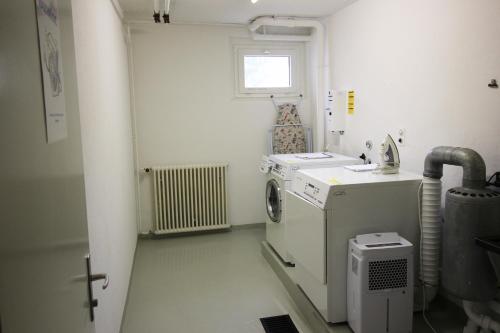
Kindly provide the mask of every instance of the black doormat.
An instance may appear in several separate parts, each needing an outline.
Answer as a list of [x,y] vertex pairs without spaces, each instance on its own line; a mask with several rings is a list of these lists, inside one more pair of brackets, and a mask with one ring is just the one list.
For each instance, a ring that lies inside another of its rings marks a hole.
[[300,333],[297,329],[289,315],[281,315],[277,316],[262,318],[260,320],[266,333]]

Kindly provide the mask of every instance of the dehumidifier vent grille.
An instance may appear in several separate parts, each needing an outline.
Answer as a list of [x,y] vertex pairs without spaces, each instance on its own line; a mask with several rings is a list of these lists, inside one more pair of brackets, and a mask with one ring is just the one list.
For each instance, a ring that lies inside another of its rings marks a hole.
[[369,262],[369,277],[368,282],[370,291],[403,288],[407,287],[408,262],[407,259],[392,259],[394,260],[373,261]]

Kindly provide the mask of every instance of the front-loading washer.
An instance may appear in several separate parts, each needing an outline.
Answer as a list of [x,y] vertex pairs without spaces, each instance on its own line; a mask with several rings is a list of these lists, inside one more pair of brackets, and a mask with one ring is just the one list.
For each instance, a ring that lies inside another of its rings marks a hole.
[[304,169],[309,169],[361,164],[364,162],[360,159],[334,153],[305,153],[303,154],[291,154],[271,155],[266,158],[262,165],[267,165],[268,177],[265,193],[266,221],[266,241],[285,264],[293,265],[293,260],[288,253],[287,220],[287,201],[284,193],[291,188],[293,176],[297,170]]

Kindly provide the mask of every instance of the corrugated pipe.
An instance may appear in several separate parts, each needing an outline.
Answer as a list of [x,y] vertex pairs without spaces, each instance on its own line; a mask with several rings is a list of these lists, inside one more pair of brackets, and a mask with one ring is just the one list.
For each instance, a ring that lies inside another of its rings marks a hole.
[[480,155],[473,150],[465,148],[449,147],[436,147],[426,156],[422,192],[421,217],[421,262],[420,277],[424,284],[426,296],[426,301],[429,302],[436,296],[439,285],[439,269],[441,246],[441,179],[443,175],[443,165],[446,164],[459,166],[463,166],[463,186],[470,188],[480,188],[485,186],[486,180],[486,169],[484,161]]
[[422,191],[421,214],[421,258],[420,277],[425,285],[424,291],[426,294],[424,299],[428,302],[433,300],[437,293],[439,282],[439,267],[441,247],[441,197],[442,187],[441,180],[425,177],[423,179]]

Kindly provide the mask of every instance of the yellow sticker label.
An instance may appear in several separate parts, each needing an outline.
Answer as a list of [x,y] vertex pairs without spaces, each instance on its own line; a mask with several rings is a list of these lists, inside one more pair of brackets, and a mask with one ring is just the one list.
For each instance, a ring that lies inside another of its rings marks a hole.
[[330,180],[329,178],[329,184],[332,185],[342,185],[342,183],[335,178],[331,178]]
[[353,115],[355,110],[355,92],[353,91],[348,91],[348,113],[349,115]]

